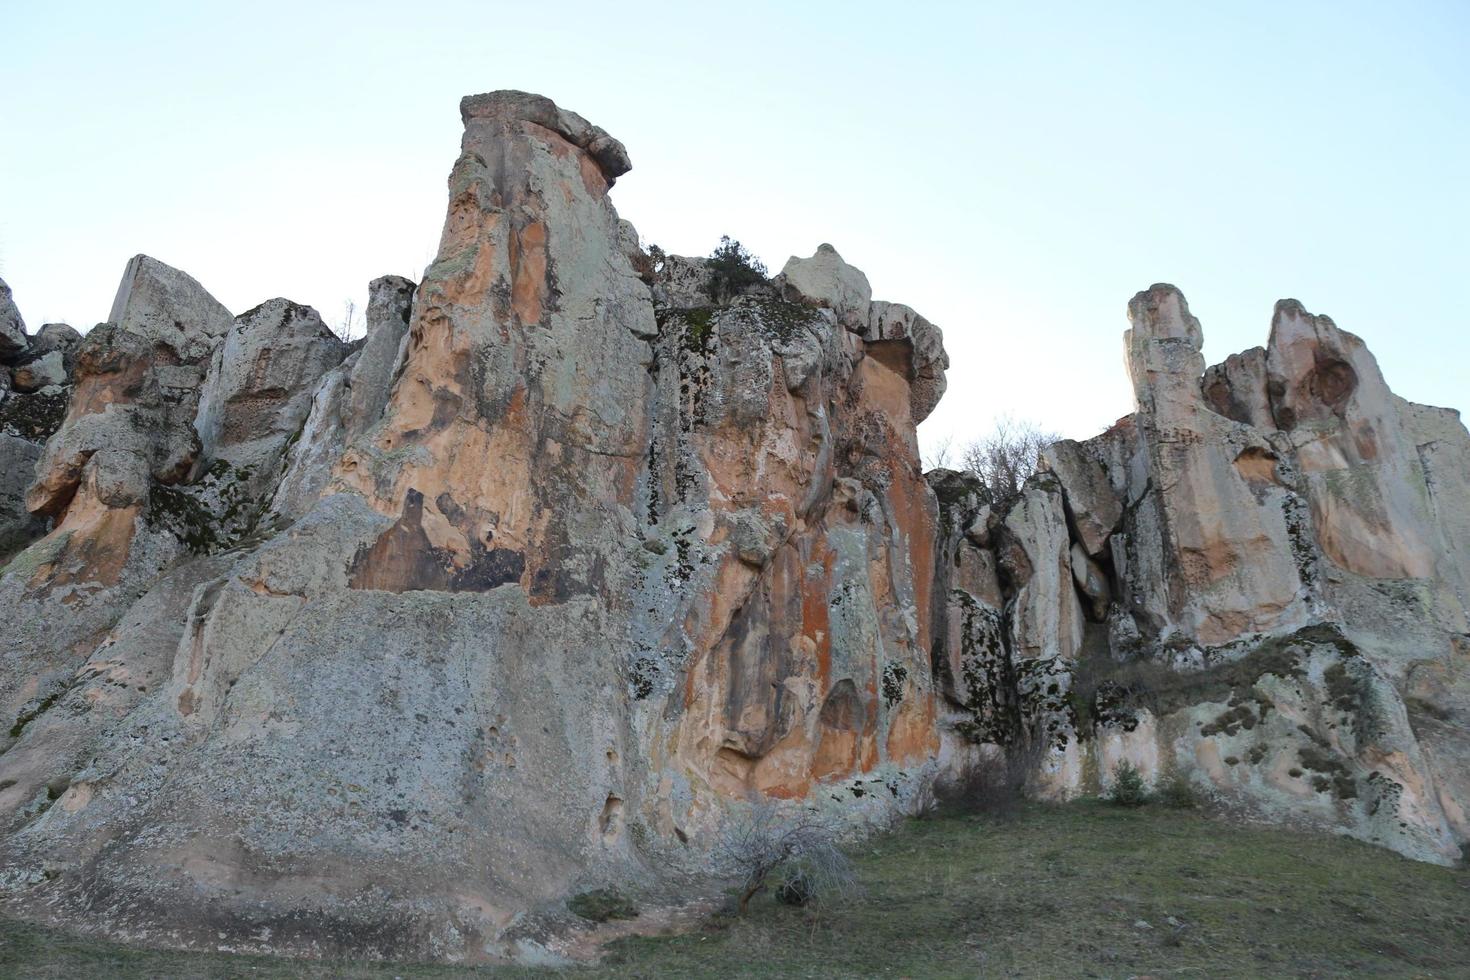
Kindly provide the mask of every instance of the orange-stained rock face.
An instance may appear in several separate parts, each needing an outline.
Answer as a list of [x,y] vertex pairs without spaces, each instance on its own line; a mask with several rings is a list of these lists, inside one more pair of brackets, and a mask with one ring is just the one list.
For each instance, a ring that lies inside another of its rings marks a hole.
[[795,798],[886,766],[896,771],[921,765],[938,748],[927,645],[935,515],[932,493],[920,475],[910,413],[909,362],[900,342],[869,343],[835,323],[832,314],[756,294],[728,308],[664,310],[656,348],[660,401],[679,410],[655,427],[649,511],[662,527],[708,513],[713,570],[693,576],[710,584],[694,600],[683,633],[691,646],[675,755],[721,794]]
[[591,151],[573,142],[578,133],[528,118],[521,108],[466,100],[464,151],[450,179],[451,203],[438,257],[416,294],[407,359],[381,423],[347,451],[336,471],[335,488],[361,492],[381,512],[400,521],[354,566],[353,587],[484,591],[514,580],[538,603],[626,590],[628,568],[595,552],[624,550],[623,532],[609,523],[607,507],[631,504],[645,445],[648,348],[636,334],[651,332],[652,306],[618,248],[618,218],[604,197],[611,176],[590,182],[583,171]]
[[60,524],[0,572],[0,747],[6,762],[0,868],[62,870],[15,899],[31,911],[114,933],[275,952],[476,959],[541,953],[564,922],[564,899],[591,884],[707,876],[724,821],[762,797],[864,818],[909,808],[936,779],[998,755],[1039,794],[1096,792],[1122,758],[1155,776],[1173,766],[1249,813],[1340,829],[1430,860],[1450,860],[1465,837],[1470,564],[1470,439],[1454,414],[1393,399],[1357,340],[1286,302],[1269,345],[1205,372],[1200,327],[1177,290],[1162,285],[1135,296],[1127,350],[1139,411],[1089,442],[1057,444],[1015,494],[950,470],[921,475],[915,431],[945,389],[941,332],[911,308],[881,301],[830,244],[735,289],[706,261],[643,251],[607,193],[630,163],[617,140],[543,97],[500,91],[467,99],[439,254],[420,285],[388,276],[373,283],[367,340],[348,351],[308,308],[276,299],[233,319],[189,278],[143,257],[130,262],[112,319],[78,353],[77,395],[40,462],[31,506]]
[[844,329],[829,308],[791,303],[762,288],[728,306],[654,309],[649,288],[633,275],[627,234],[605,196],[620,164],[617,152],[540,103],[497,98],[466,102],[464,150],[450,178],[450,206],[438,257],[416,293],[407,356],[381,422],[346,448],[331,487],[360,494],[393,524],[353,558],[347,585],[357,590],[483,592],[513,583],[537,606],[592,600],[629,647],[634,697],[672,698],[666,713],[677,722],[670,765],[721,795],[805,796],[816,785],[891,766],[918,766],[937,747],[928,661],[935,505],[919,470],[912,406],[942,392],[944,359],[937,329],[906,308],[884,306],[882,329],[866,340],[865,309]]

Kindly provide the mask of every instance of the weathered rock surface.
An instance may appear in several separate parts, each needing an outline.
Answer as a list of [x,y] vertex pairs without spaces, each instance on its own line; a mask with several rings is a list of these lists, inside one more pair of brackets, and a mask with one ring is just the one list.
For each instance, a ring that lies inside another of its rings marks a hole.
[[81,336],[66,324],[45,324],[35,336],[28,336],[8,287],[0,280],[0,364],[10,365],[0,372],[0,563],[47,531],[47,520],[30,515],[24,503],[45,443],[63,421],[69,396],[74,352]]
[[[1020,498],[999,508],[973,495],[947,523],[936,553],[958,566],[980,562],[966,553],[992,549],[999,560],[1003,597],[989,602],[1011,626],[981,657],[970,643],[971,674],[1010,685],[986,699],[955,683],[943,687],[955,733],[1001,747],[1044,742],[1036,790],[1061,797],[1104,788],[1115,763],[1127,758],[1152,778],[1178,773],[1240,813],[1286,823],[1334,828],[1425,860],[1451,863],[1465,842],[1470,729],[1464,703],[1466,659],[1465,516],[1470,505],[1470,438],[1454,412],[1409,404],[1390,393],[1363,342],[1288,299],[1277,305],[1269,343],[1206,370],[1199,354],[1203,332],[1177,289],[1157,285],[1133,298],[1126,344],[1138,411],[1094,440],[1053,444]],[[953,641],[975,617],[967,607],[951,605],[940,618],[935,643],[955,674]],[[943,501],[952,475],[930,475]],[[1071,581],[1052,570],[1070,565]]]
[[[70,920],[84,907],[95,927],[153,941],[286,950],[459,958],[551,955],[568,894],[613,880],[639,888],[706,871],[715,829],[750,794],[884,811],[932,774],[940,746],[930,649],[936,505],[919,467],[914,425],[943,391],[945,358],[937,327],[896,303],[870,323],[868,296],[781,298],[778,284],[757,284],[718,306],[690,262],[648,263],[606,196],[628,156],[606,133],[535,95],[494,92],[462,103],[465,134],[438,256],[418,286],[390,277],[373,283],[366,342],[350,353],[307,310],[279,300],[230,319],[189,279],[144,259],[131,264],[113,319],[77,352],[79,387],[29,498],[59,526],[0,577],[0,608],[32,625],[3,661],[5,705],[20,724],[5,755],[25,763],[0,800],[9,831],[4,860],[21,881],[39,866],[54,874],[10,896],[17,908]],[[77,711],[115,678],[105,714]],[[85,615],[57,611],[85,594]]]
[[791,257],[781,271],[787,299],[833,310],[840,324],[859,333],[867,333],[870,328],[870,305],[872,294],[868,280],[861,271],[847,264],[833,246],[824,242],[810,258]]
[[94,454],[103,449],[133,457],[137,478],[128,488],[131,496],[144,501],[149,491],[148,476],[162,483],[176,483],[187,475],[202,447],[193,425],[205,373],[215,348],[234,320],[194,279],[146,256],[135,256],[128,264],[109,321],[91,330],[76,353],[76,389],[63,427],[48,443],[27,503],[31,511],[59,517],[66,513],[82,483],[84,470]]
[[[60,328],[28,339],[21,326],[0,394],[5,472],[35,476],[15,548],[30,543],[0,570],[0,898],[10,910],[145,942],[312,954],[464,959],[557,959],[574,926],[568,896],[609,883],[657,897],[710,884],[710,847],[730,814],[754,797],[829,808],[859,819],[901,811],[914,792],[998,752],[1027,751],[1036,792],[1062,798],[1106,786],[1112,765],[1128,758],[1152,778],[1175,771],[1224,800],[1236,813],[1339,830],[1425,860],[1450,862],[1470,835],[1470,438],[1454,413],[1392,396],[1362,342],[1290,300],[1278,305],[1269,345],[1205,369],[1201,326],[1173,287],[1139,294],[1125,340],[1137,411],[1091,441],[1056,443],[1014,499],[996,499],[976,475],[920,470],[915,427],[935,407],[949,366],[940,331],[910,307],[873,299],[866,278],[826,244],[776,277],[713,297],[708,266],[642,249],[607,195],[630,164],[624,147],[543,97],[505,91],[469,97],[436,260],[419,284],[387,276],[371,284],[367,338],[344,345],[308,309],[280,298],[233,318],[193,279],[143,256],[129,263],[111,319],[75,346]],[[59,354],[64,384],[12,391],[10,371]],[[0,517],[14,515],[24,479],[0,483]]]
[[5,361],[24,351],[28,343],[24,321],[13,299],[11,289],[4,281],[0,279],[0,362]]
[[1044,449],[1039,462],[1040,468],[1052,472],[1062,486],[1069,522],[1084,553],[1095,557],[1103,554],[1113,531],[1117,529],[1123,513],[1122,502],[1109,481],[1106,469],[1092,453],[1073,440],[1061,440]]

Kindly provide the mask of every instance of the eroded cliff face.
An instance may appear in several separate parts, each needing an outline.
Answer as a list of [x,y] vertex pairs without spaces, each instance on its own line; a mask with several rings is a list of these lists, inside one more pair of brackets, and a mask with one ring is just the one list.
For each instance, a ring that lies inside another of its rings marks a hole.
[[960,473],[930,473],[947,514],[940,554],[953,555],[934,649],[952,729],[990,751],[1040,737],[1048,747],[1035,788],[1058,797],[1099,791],[1125,758],[1154,780],[1179,775],[1243,815],[1341,830],[1421,859],[1452,863],[1467,838],[1465,775],[1470,748],[1466,695],[1465,495],[1470,485],[1470,438],[1453,411],[1414,405],[1391,395],[1363,342],[1289,299],[1277,304],[1269,344],[1205,369],[1201,329],[1178,290],[1161,284],[1133,297],[1125,342],[1138,410],[1092,441],[1053,444],[1018,499],[997,506]]
[[4,465],[0,469],[0,561],[6,561],[48,530],[45,518],[31,515],[25,505],[27,492],[46,441],[60,425],[66,413],[81,335],[66,323],[44,324],[34,336],[29,334],[8,286],[0,279],[0,459]]
[[0,589],[6,615],[30,625],[5,651],[1,692],[15,725],[3,746],[6,894],[17,910],[151,941],[321,953],[472,958],[545,955],[566,923],[565,897],[613,881],[657,891],[676,877],[708,873],[710,847],[726,812],[756,796],[883,812],[932,775],[941,745],[929,656],[937,506],[919,467],[915,427],[942,395],[946,362],[939,330],[907,306],[872,301],[866,280],[829,246],[733,296],[716,289],[702,260],[649,258],[607,197],[629,158],[608,134],[539,96],[502,92],[468,98],[439,254],[421,282],[375,280],[364,342],[342,345],[309,309],[278,299],[233,318],[189,278],[145,257],[131,263],[113,320],[88,336],[67,418],[46,448],[28,503],[56,527],[6,568]]
[[1244,815],[1339,829],[1426,860],[1451,861],[1470,834],[1470,634],[1470,440],[1455,414],[1393,397],[1362,342],[1288,300],[1278,306],[1269,344],[1205,369],[1200,326],[1177,289],[1156,285],[1130,302],[1125,347],[1138,410],[1092,441],[1055,443],[1016,499],[996,501],[973,474],[920,471],[915,430],[943,394],[948,363],[939,329],[907,305],[873,300],[868,280],[829,245],[733,290],[704,261],[644,250],[607,195],[631,163],[616,139],[539,95],[503,91],[467,98],[439,254],[419,284],[392,275],[372,282],[365,339],[344,344],[307,308],[280,298],[234,317],[187,275],[141,255],[129,264],[110,320],[79,340],[46,327],[33,339],[0,293],[1,449],[23,475],[0,499],[15,556],[0,572],[0,616],[13,625],[0,656],[0,894],[13,911],[148,942],[323,955],[547,959],[567,950],[567,896],[614,882],[665,903],[703,888],[721,822],[754,798],[830,808],[858,820],[901,813],[919,791],[992,753],[1039,745],[1034,791],[1062,797],[1103,789],[1117,760],[1190,779]]

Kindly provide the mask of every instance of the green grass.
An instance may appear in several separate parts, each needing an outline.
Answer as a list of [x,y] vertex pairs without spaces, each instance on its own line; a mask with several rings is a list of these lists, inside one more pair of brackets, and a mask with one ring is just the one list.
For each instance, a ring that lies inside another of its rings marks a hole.
[[[1170,977],[1466,976],[1470,968],[1470,873],[1420,864],[1347,839],[1241,827],[1199,814],[1150,806],[1126,809],[1088,802],[1061,807],[1029,806],[1008,824],[955,816],[910,823],[864,844],[854,856],[865,894],[820,912],[784,906],[763,895],[744,919],[721,914],[690,935],[618,940],[600,968],[566,971],[568,976],[649,977],[659,976]],[[0,977],[371,977],[434,978],[542,976],[528,970],[300,963],[255,957],[149,952],[71,938],[27,926],[0,922]]]

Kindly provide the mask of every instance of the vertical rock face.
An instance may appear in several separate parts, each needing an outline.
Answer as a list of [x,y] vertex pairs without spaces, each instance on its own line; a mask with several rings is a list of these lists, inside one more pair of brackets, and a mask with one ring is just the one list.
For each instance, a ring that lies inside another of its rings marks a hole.
[[[974,495],[958,498],[937,552],[958,566],[983,566],[988,548],[999,562],[1002,597],[980,604],[968,594],[944,607],[934,645],[953,681],[942,686],[953,730],[975,745],[1044,744],[1036,790],[1062,796],[1105,788],[1114,764],[1126,758],[1155,778],[1174,772],[1245,812],[1272,819],[1337,828],[1419,858],[1445,863],[1456,859],[1467,832],[1466,597],[1464,569],[1470,438],[1454,412],[1410,404],[1390,394],[1363,343],[1290,299],[1277,304],[1269,343],[1206,370],[1200,355],[1202,329],[1176,288],[1156,285],[1131,301],[1126,346],[1138,411],[1092,441],[1055,443],[1018,499],[997,506]],[[1011,626],[986,644],[970,625],[981,607]],[[943,501],[954,477],[930,474]]]
[[[701,260],[644,251],[607,196],[630,160],[610,135],[538,95],[498,92],[467,98],[439,253],[420,284],[389,276],[372,282],[366,339],[345,345],[309,309],[279,298],[233,318],[189,277],[143,256],[130,262],[111,321],[76,344],[59,328],[4,347],[0,448],[29,477],[24,548],[0,572],[0,619],[13,625],[0,650],[0,897],[13,909],[153,942],[308,953],[468,959],[557,956],[570,894],[614,882],[653,893],[705,877],[721,823],[755,797],[867,816],[894,813],[915,790],[997,752],[1026,752],[1036,792],[1061,797],[1103,789],[1117,760],[1184,775],[1245,813],[1343,830],[1426,860],[1449,861],[1470,834],[1470,633],[1470,440],[1454,413],[1396,399],[1361,342],[1288,300],[1278,306],[1269,345],[1205,369],[1200,324],[1177,289],[1159,284],[1133,298],[1125,344],[1138,410],[1093,440],[1056,443],[1014,498],[996,499],[974,474],[920,471],[915,430],[944,392],[947,361],[940,330],[908,306],[873,299],[867,279],[827,244],[730,294]],[[54,352],[71,387],[41,382]]]
[[269,509],[284,519],[300,517],[316,502],[331,479],[333,469],[348,442],[360,436],[381,419],[394,381],[404,362],[415,284],[401,277],[385,275],[369,284],[370,298],[366,314],[366,334],[360,347],[322,377],[313,394],[308,415],[288,448],[284,470]]
[[419,288],[405,367],[379,430],[347,454],[338,470],[339,485],[357,490],[397,524],[361,561],[352,581],[361,587],[399,591],[423,587],[431,578],[450,591],[482,591],[515,580],[538,602],[560,602],[576,595],[627,594],[633,582],[626,547],[602,547],[626,541],[631,529],[630,505],[647,443],[650,337],[657,331],[647,287],[637,279],[621,246],[617,216],[605,198],[613,179],[628,166],[620,145],[579,118],[537,96],[471,97],[460,106],[466,129],[462,153],[451,176],[449,213],[438,257]]
[[66,324],[47,324],[33,337],[28,334],[9,287],[0,280],[0,563],[46,532],[46,520],[31,516],[25,505],[26,494],[45,442],[60,424],[65,414],[75,350],[81,337]]
[[[58,516],[60,526],[0,579],[0,600],[33,619],[62,601],[59,570],[87,584],[90,619],[6,656],[16,726],[6,756],[24,762],[23,776],[0,793],[11,868],[50,867],[54,882],[15,901],[64,917],[90,907],[99,926],[141,936],[299,951],[458,957],[535,955],[576,889],[703,871],[724,815],[753,795],[882,810],[932,775],[940,744],[931,660],[936,504],[919,468],[915,427],[943,393],[946,359],[939,330],[907,306],[871,302],[864,277],[829,248],[717,304],[699,260],[649,260],[606,196],[629,158],[608,134],[539,96],[505,91],[467,98],[440,253],[419,285],[389,277],[373,283],[366,342],[349,352],[308,309],[277,299],[233,320],[150,259],[132,264],[114,318],[79,354],[79,389],[31,494],[32,509]],[[98,575],[102,556],[119,557],[111,586]],[[105,519],[116,541],[81,531]],[[80,710],[107,690],[107,712]],[[57,561],[79,539],[92,548]]]
[[1125,339],[1139,413],[1139,450],[1146,456],[1153,481],[1150,509],[1163,558],[1162,574],[1131,583],[1131,589],[1164,599],[1167,619],[1157,625],[1213,645],[1243,634],[1305,622],[1301,580],[1293,555],[1288,525],[1291,502],[1276,471],[1277,453],[1260,431],[1222,417],[1208,409],[1200,392],[1202,332],[1181,294],[1170,286],[1157,286],[1135,296],[1128,308],[1132,326]]
[[24,351],[28,343],[24,321],[13,299],[11,288],[0,279],[0,359],[10,359]]

